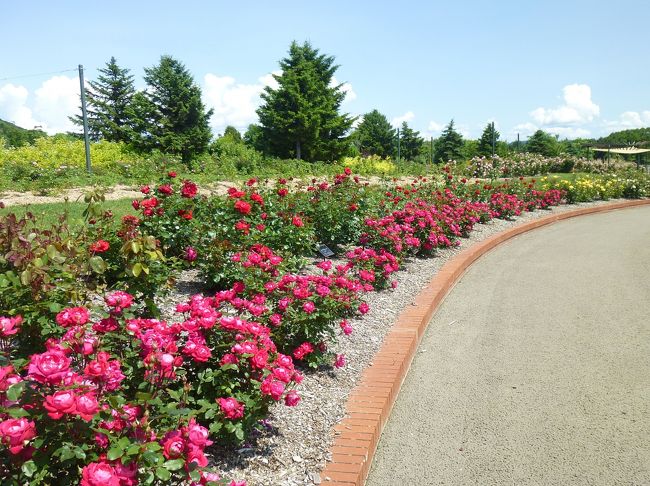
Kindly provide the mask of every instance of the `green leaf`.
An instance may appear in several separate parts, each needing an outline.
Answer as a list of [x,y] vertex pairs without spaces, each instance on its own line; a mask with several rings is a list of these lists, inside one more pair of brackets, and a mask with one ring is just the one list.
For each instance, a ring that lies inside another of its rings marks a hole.
[[141,448],[139,444],[132,444],[126,451],[126,455],[131,456],[139,454]]
[[142,264],[138,262],[139,263],[134,264],[131,270],[131,271],[135,277],[137,277],[141,274],[142,270]]
[[35,464],[33,460],[31,460],[22,464],[21,469],[24,474],[28,477],[32,477],[37,470],[38,468],[36,464]]
[[157,467],[155,471],[156,477],[157,477],[162,480],[165,481],[169,480],[171,478],[171,474],[168,470],[163,467]]
[[24,391],[26,385],[26,381],[21,381],[10,386],[6,393],[7,399],[14,402],[18,401]]
[[94,256],[89,259],[89,264],[91,268],[94,272],[98,274],[102,274],[106,271],[107,267],[106,263],[101,256]]
[[185,461],[182,459],[172,459],[174,460],[169,460],[164,463],[163,465],[167,470],[171,471],[175,471],[180,469],[185,465]]
[[124,451],[119,445],[113,447],[108,450],[107,456],[108,460],[112,461],[117,459],[121,457],[124,453]]

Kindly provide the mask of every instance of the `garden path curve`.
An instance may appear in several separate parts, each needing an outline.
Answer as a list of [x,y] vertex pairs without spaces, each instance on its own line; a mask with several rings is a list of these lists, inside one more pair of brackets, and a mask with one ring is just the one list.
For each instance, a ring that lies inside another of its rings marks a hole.
[[462,277],[436,312],[423,338],[382,435],[367,482],[367,486],[406,485],[650,485],[650,205],[564,220],[509,240],[475,263]]

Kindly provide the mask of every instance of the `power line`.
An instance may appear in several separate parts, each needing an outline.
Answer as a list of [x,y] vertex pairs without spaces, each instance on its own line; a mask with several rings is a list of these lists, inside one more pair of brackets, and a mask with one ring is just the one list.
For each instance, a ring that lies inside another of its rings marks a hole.
[[69,72],[73,72],[77,71],[76,67],[75,69],[70,69],[51,72],[44,73],[32,74],[23,75],[0,78],[0,81],[4,81],[8,80],[24,78],[33,77],[45,76],[48,75],[64,73]]

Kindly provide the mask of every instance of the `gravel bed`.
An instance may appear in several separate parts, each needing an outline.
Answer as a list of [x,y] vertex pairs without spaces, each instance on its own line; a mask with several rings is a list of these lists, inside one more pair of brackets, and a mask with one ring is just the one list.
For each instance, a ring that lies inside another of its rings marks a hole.
[[[579,208],[605,204],[603,201],[560,206],[548,211],[525,213],[513,221],[493,220],[486,224],[476,225],[469,238],[461,239],[460,246],[439,251],[435,258],[410,260],[404,263],[397,275],[398,287],[393,290],[369,293],[364,296],[371,309],[363,318],[349,320],[355,331],[349,336],[341,336],[338,343],[332,347],[333,351],[345,354],[347,363],[343,368],[304,373],[306,377],[298,389],[302,399],[297,407],[287,407],[280,403],[272,407],[265,429],[248,444],[237,450],[214,450],[211,463],[222,472],[224,476],[233,479],[245,479],[249,486],[262,486],[279,485],[290,486],[319,484],[321,471],[330,457],[329,449],[334,437],[332,429],[344,416],[347,397],[360,379],[362,371],[369,365],[399,313],[406,307],[412,304],[415,297],[447,261],[464,249],[503,230],[534,219]],[[186,271],[179,276],[174,290],[163,299],[164,317],[172,318],[175,304],[202,290],[197,271]]]

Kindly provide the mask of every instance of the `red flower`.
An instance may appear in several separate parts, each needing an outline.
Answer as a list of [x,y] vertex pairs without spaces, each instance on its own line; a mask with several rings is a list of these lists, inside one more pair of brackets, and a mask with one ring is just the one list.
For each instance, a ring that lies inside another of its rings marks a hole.
[[278,189],[277,193],[280,197],[284,197],[287,196],[288,192],[288,189],[286,188],[281,188],[279,189]]
[[159,194],[165,195],[169,195],[173,194],[173,189],[170,184],[162,184],[164,185],[159,186],[157,190]]
[[98,240],[98,241],[90,245],[90,251],[93,253],[102,253],[107,251],[110,247],[110,245],[107,241],[103,240]]
[[169,171],[168,173],[168,177],[170,178],[174,178],[177,177],[177,173],[174,171]]
[[79,486],[120,486],[120,479],[115,470],[112,466],[104,462],[97,462],[89,464],[82,469],[82,478]]
[[142,187],[141,185],[140,192],[144,194],[146,194],[145,195],[150,193],[150,187],[147,185],[143,185]]
[[83,395],[77,396],[75,405],[76,409],[76,413],[85,421],[90,421],[99,411],[99,406],[98,402],[96,398],[93,394],[88,393]]
[[173,459],[182,456],[185,450],[186,442],[179,431],[174,431],[166,435],[163,444],[163,454],[166,459]]
[[28,441],[36,437],[36,430],[35,423],[24,418],[19,418],[15,419],[10,419],[0,422],[0,442],[8,446],[11,454],[18,454],[23,450],[26,441]]
[[60,383],[69,370],[71,360],[60,351],[48,351],[44,353],[32,355],[30,359],[30,363],[28,369],[28,375],[37,382],[48,384],[56,384]]
[[7,337],[16,334],[20,325],[22,322],[22,316],[17,316],[15,317],[0,317],[0,337]]
[[300,217],[300,216],[295,215],[292,219],[292,224],[297,227],[303,227],[304,225],[304,223]]
[[285,405],[291,407],[296,406],[299,402],[301,398],[298,393],[294,390],[291,390],[285,397]]
[[347,175],[351,175],[352,172],[350,168],[346,167],[344,170],[344,173]]
[[54,419],[60,419],[65,414],[72,414],[76,413],[76,396],[72,390],[62,390],[45,397],[44,407],[48,412],[48,416]]
[[244,414],[244,404],[239,402],[234,398],[230,397],[228,398],[218,398],[217,401],[222,411],[227,418],[232,420],[241,418]]
[[83,307],[74,307],[70,308],[67,308],[57,314],[56,318],[56,322],[63,327],[76,326],[85,324],[89,321],[90,315],[87,309]]
[[250,213],[251,211],[251,205],[247,202],[242,200],[238,200],[235,204],[234,206],[235,210],[236,210],[242,214],[246,215]]
[[197,195],[198,191],[197,185],[189,180],[185,180],[181,189],[181,195],[186,198],[193,198]]

